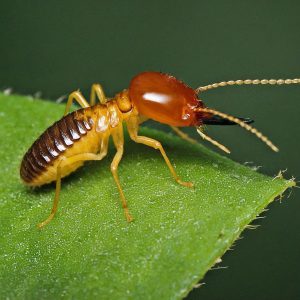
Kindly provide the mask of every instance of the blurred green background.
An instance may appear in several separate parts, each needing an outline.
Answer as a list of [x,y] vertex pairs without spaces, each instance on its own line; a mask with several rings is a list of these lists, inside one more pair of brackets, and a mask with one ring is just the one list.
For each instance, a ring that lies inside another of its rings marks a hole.
[[[15,93],[32,95],[40,91],[43,98],[55,100],[79,88],[87,94],[92,83],[101,81],[107,94],[111,95],[127,87],[131,78],[140,71],[153,70],[171,73],[193,87],[223,80],[255,78],[300,78],[300,1],[295,1],[137,1],[1,1],[0,5],[1,12],[0,25],[0,89],[12,88]],[[258,230],[243,232],[244,239],[237,241],[233,251],[226,252],[221,265],[229,268],[210,271],[204,279],[205,285],[191,292],[187,299],[300,299],[299,255],[300,251],[299,218],[300,206],[298,189],[294,189],[288,199],[272,203],[265,219],[256,220],[255,224],[262,225]],[[300,85],[287,86],[251,86],[222,88],[204,93],[201,97],[208,106],[236,115],[255,119],[255,126],[269,136],[280,149],[278,154],[273,153],[264,145],[248,133],[238,127],[208,127],[209,134],[232,149],[231,158],[241,163],[250,162],[250,166],[262,166],[259,171],[272,176],[287,168],[286,177],[300,177],[299,154],[299,142]],[[195,135],[194,129],[187,129]]]

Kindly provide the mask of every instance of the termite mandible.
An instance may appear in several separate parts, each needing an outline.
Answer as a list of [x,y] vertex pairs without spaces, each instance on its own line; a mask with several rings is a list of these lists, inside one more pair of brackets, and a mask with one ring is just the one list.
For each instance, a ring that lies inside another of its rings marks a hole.
[[[110,99],[106,97],[100,84],[91,85],[90,105],[79,91],[72,92],[69,96],[63,117],[47,129],[33,144],[24,156],[21,164],[20,175],[25,184],[32,187],[39,186],[55,181],[56,183],[55,195],[51,212],[46,220],[38,224],[39,229],[52,220],[57,210],[61,185],[61,179],[82,166],[85,161],[102,160],[107,154],[109,137],[111,136],[117,151],[111,164],[111,171],[119,192],[125,215],[128,222],[134,220],[129,212],[124,194],[118,176],[118,166],[123,154],[124,141],[123,134],[123,122],[126,123],[129,135],[132,140],[159,150],[176,182],[186,187],[192,187],[193,183],[182,181],[175,171],[165,151],[160,142],[151,138],[138,135],[139,125],[148,119],[154,120],[171,126],[174,131],[182,138],[190,142],[195,142],[177,127],[194,126],[201,137],[228,153],[230,152],[226,147],[204,134],[202,125],[228,125],[237,124],[254,134],[274,151],[278,151],[277,147],[265,136],[256,129],[248,124],[254,122],[249,119],[240,118],[206,107],[202,101],[198,98],[198,94],[213,88],[235,85],[264,84],[278,85],[285,84],[300,84],[300,79],[241,80],[220,82],[193,89],[181,81],[170,75],[158,72],[143,72],[134,77],[131,81],[129,87]],[[69,109],[75,99],[82,108],[70,113]],[[100,103],[96,103],[96,97]]]

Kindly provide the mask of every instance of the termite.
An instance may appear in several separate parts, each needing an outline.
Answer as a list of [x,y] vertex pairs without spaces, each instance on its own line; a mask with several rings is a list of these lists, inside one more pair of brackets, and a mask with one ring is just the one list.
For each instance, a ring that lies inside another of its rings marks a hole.
[[[300,83],[300,79],[241,80],[221,82],[199,87],[195,90],[169,74],[157,72],[143,72],[134,77],[131,81],[129,87],[110,99],[106,97],[100,84],[92,85],[89,104],[79,91],[74,91],[69,95],[64,114],[62,118],[47,129],[33,144],[24,156],[21,164],[20,173],[22,179],[25,184],[32,187],[39,186],[55,181],[56,183],[55,195],[51,212],[47,219],[37,225],[40,229],[51,221],[57,211],[61,186],[61,179],[82,166],[85,161],[102,160],[107,154],[109,139],[111,135],[117,151],[111,163],[111,171],[119,193],[127,222],[134,220],[128,210],[126,199],[121,186],[118,175],[118,166],[123,154],[124,143],[123,130],[123,122],[127,125],[129,135],[132,140],[159,150],[172,175],[177,183],[186,187],[192,187],[193,183],[182,181],[178,176],[160,142],[152,138],[138,135],[139,125],[148,119],[154,120],[169,125],[182,138],[192,143],[196,142],[178,128],[195,126],[201,137],[228,153],[230,152],[226,147],[203,133],[203,125],[228,125],[237,124],[254,134],[275,152],[279,150],[266,136],[250,125],[252,120],[237,117],[206,107],[198,95],[203,92],[213,88],[236,85],[263,84],[279,85]],[[70,113],[70,107],[75,99],[82,108]],[[95,104],[97,97],[100,103]]]

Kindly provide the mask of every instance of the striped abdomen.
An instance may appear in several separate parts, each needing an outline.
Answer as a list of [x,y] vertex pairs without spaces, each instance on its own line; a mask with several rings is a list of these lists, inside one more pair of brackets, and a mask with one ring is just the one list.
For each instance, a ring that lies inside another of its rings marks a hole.
[[84,108],[71,113],[55,123],[51,126],[37,139],[24,156],[21,164],[20,173],[21,177],[26,184],[31,185],[40,185],[54,180],[54,174],[47,174],[49,171],[53,173],[51,169],[57,162],[59,157],[64,156],[68,156],[68,152],[74,152],[74,149],[79,142],[87,136],[93,127],[94,122],[93,118],[93,112],[92,108]]

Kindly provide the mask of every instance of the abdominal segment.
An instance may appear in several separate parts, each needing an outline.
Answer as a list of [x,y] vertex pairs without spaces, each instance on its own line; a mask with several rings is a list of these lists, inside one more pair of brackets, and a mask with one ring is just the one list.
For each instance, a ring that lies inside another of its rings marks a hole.
[[[41,185],[55,180],[57,166],[60,160],[83,152],[91,152],[96,153],[98,149],[99,138],[93,129],[94,121],[91,117],[86,117],[86,110],[91,110],[89,108],[76,111],[64,117],[60,120],[56,122],[45,131],[34,143],[27,152],[24,157],[21,164],[20,174],[23,181],[28,185],[32,186]],[[81,161],[75,164],[67,166],[62,171],[62,175],[66,176],[83,164]],[[90,141],[87,143],[87,138]]]

